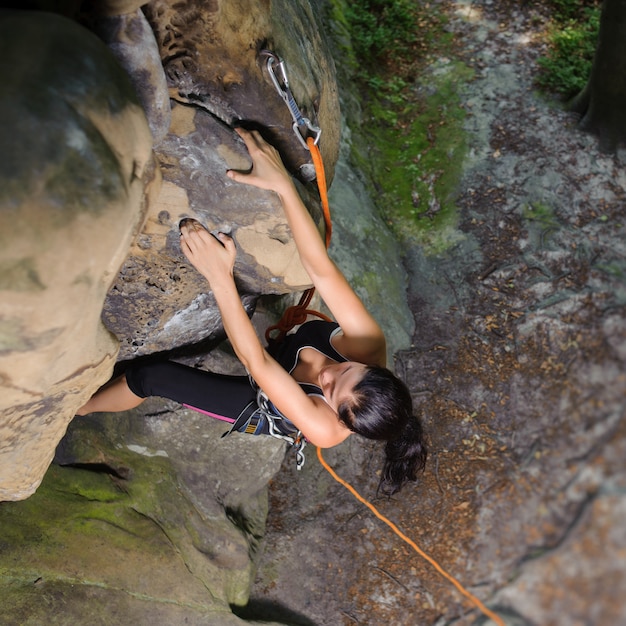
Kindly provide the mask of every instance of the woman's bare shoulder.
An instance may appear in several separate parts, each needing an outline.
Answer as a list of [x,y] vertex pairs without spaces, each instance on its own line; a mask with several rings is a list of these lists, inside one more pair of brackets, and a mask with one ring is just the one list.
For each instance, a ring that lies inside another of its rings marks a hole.
[[363,337],[346,335],[340,328],[331,338],[332,346],[341,354],[349,360],[359,362],[368,365],[386,366],[386,346],[384,335],[378,337],[364,336]]

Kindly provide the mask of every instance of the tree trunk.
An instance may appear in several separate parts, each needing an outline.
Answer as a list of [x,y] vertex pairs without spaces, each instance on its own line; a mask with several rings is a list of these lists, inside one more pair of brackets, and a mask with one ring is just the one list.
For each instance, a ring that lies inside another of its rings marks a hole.
[[605,151],[614,151],[621,145],[626,145],[626,0],[604,0],[600,24],[599,39],[590,78],[584,90],[572,102],[572,109],[582,115],[580,127],[599,136],[601,149]]

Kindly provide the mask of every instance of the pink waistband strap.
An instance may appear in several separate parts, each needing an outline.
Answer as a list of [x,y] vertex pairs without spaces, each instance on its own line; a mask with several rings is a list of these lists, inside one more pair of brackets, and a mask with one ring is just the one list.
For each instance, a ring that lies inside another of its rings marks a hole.
[[192,406],[187,404],[183,404],[183,406],[192,410],[203,414],[216,419],[230,423],[235,423],[236,420],[232,418],[220,415],[203,410]]

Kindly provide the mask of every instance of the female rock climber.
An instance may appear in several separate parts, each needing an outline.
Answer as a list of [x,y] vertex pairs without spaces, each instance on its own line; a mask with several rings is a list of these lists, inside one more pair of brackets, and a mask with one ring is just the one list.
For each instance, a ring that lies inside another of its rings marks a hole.
[[318,292],[337,322],[308,321],[277,346],[267,349],[263,347],[241,303],[233,277],[236,248],[233,238],[223,233],[214,236],[195,220],[182,220],[180,228],[181,247],[188,260],[208,281],[218,305],[226,333],[237,356],[250,376],[229,376],[203,371],[172,362],[164,362],[130,366],[123,375],[101,389],[78,411],[79,416],[94,412],[127,410],[137,406],[148,396],[166,397],[217,418],[234,423],[233,429],[258,434],[290,435],[298,431],[311,443],[324,448],[338,445],[354,432],[370,439],[386,441],[381,487],[388,494],[395,493],[425,465],[426,450],[420,420],[413,415],[411,396],[405,384],[385,368],[386,346],[383,332],[328,255],[324,244],[276,150],[262,139],[258,132],[236,129],[250,153],[252,168],[249,173],[228,170],[227,175],[234,181],[273,191],[279,196],[295,241],[302,263]]

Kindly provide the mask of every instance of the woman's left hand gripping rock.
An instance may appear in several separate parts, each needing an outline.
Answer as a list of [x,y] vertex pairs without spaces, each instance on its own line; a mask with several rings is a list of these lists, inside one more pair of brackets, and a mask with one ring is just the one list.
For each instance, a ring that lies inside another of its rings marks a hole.
[[227,234],[220,232],[216,235],[211,234],[196,220],[186,219],[180,225],[181,241],[181,248],[186,257],[190,262],[209,282],[213,290],[225,281],[233,282],[233,269],[236,256],[236,247],[232,238]]

